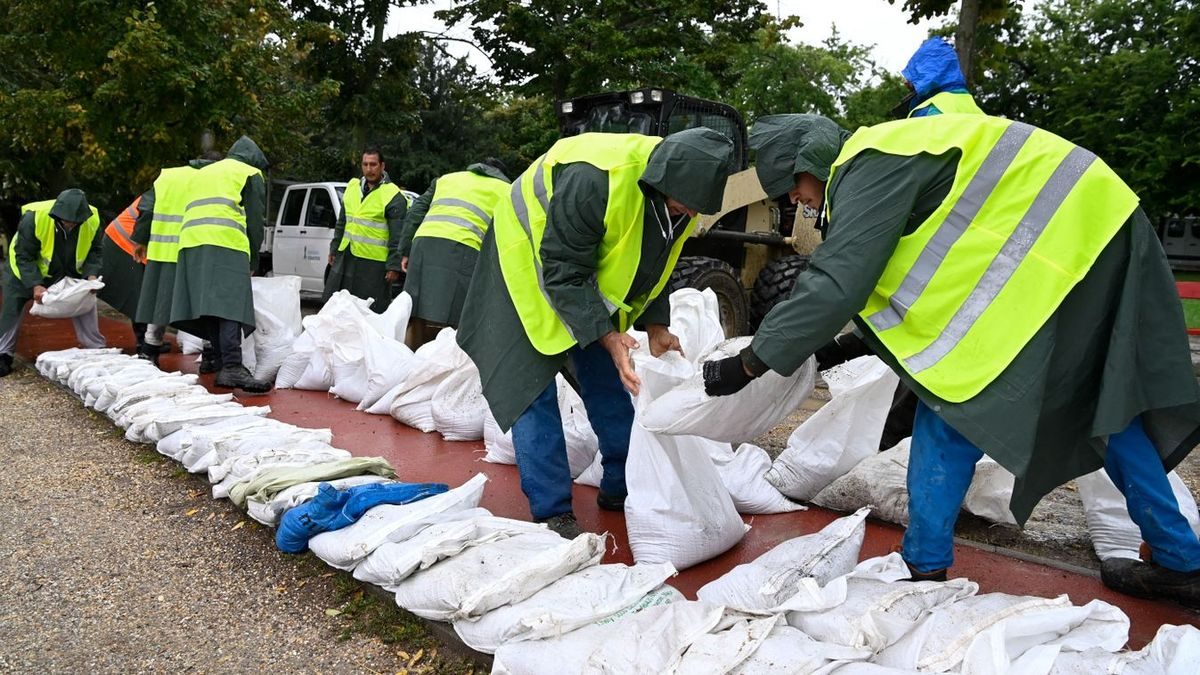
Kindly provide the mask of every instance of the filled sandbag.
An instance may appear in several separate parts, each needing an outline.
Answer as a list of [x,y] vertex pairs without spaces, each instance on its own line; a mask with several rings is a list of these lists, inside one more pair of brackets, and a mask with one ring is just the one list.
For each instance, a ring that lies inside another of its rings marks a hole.
[[[598,438],[591,425],[582,399],[561,374],[555,376],[559,410],[565,437],[568,461],[572,477],[577,479],[594,461],[599,471]],[[516,465],[516,456],[511,430],[505,432],[501,431],[490,411],[485,411],[483,438],[486,452],[484,462]],[[599,473],[593,487],[599,487]]]
[[771,464],[771,459],[765,450],[751,444],[742,444],[736,452],[713,460],[723,484],[729,492],[739,514],[771,514],[804,510],[808,507],[791,501],[765,479]]
[[431,401],[431,417],[436,430],[448,441],[475,441],[483,438],[487,404],[483,396],[482,386],[477,368],[471,363],[453,372],[440,383],[435,391]]
[[749,657],[731,671],[731,675],[776,675],[780,673],[821,673],[836,672],[837,665],[862,661],[870,657],[870,651],[821,642],[790,626],[782,625],[774,628]]
[[[1140,559],[1139,551],[1142,541],[1140,530],[1130,517],[1125,499],[1104,470],[1100,469],[1090,474],[1077,478],[1076,483],[1083,506],[1088,529],[1096,555],[1102,560],[1113,558]],[[1172,471],[1167,475],[1172,492],[1192,530],[1200,537],[1200,516],[1195,499],[1176,472]]]
[[[386,336],[371,334],[366,336],[363,347],[363,364],[365,372],[366,383],[357,409],[368,411],[386,395],[409,376],[416,362],[413,352],[401,342]],[[378,414],[388,414],[386,409]]]
[[65,277],[46,288],[40,302],[33,302],[29,311],[31,315],[47,318],[72,318],[96,311],[97,303],[96,292],[105,287],[102,277],[92,280]]
[[782,622],[782,617],[777,615],[763,618],[747,617],[736,612],[726,612],[721,621],[712,631],[696,639],[669,672],[673,675],[706,675],[731,672],[750,657]]
[[684,356],[694,364],[718,346],[726,338],[720,318],[719,300],[712,289],[699,290],[692,288],[680,288],[669,295],[670,313],[670,331],[679,338]]
[[[316,495],[321,482],[313,481],[292,486],[280,492],[265,502],[254,499],[246,499],[247,515],[260,523],[273,527],[285,512],[310,500]],[[393,482],[392,479],[376,475],[363,475],[324,481],[336,489],[341,490],[360,485]]]

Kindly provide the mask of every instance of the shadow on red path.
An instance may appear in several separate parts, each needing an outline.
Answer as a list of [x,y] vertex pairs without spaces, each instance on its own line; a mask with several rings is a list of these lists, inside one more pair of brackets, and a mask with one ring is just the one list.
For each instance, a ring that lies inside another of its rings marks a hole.
[[[437,433],[425,434],[385,417],[354,411],[354,405],[319,391],[277,390],[268,395],[243,398],[247,405],[271,405],[271,417],[301,426],[332,428],[335,445],[356,455],[387,457],[402,480],[443,482],[457,487],[478,472],[489,477],[482,504],[497,515],[521,519],[530,517],[515,467],[482,462],[483,442],[446,442]],[[1200,624],[1200,615],[1174,605],[1129,597],[1107,590],[1097,578],[960,544],[955,547],[955,565],[951,573],[977,581],[982,591],[1053,597],[1066,592],[1077,605],[1098,598],[1120,606],[1131,618],[1130,647],[1139,648],[1151,639],[1161,624]],[[671,583],[693,599],[698,588],[737,565],[751,561],[781,541],[815,531],[842,515],[814,506],[805,512],[745,518],[752,528],[738,545],[721,556],[681,572]],[[595,504],[596,489],[577,485],[574,489],[575,512],[581,525],[589,531],[612,533],[613,537],[605,562],[633,563],[622,514],[600,511]],[[40,352],[76,346],[71,323],[27,316],[18,343],[17,353],[31,362]],[[884,555],[899,543],[902,530],[889,524],[870,521],[861,557]],[[129,348],[134,344],[129,324],[102,318],[101,327],[111,345]],[[196,372],[195,358],[175,353],[162,357],[163,369]],[[202,377],[201,383],[212,388],[212,375]]]

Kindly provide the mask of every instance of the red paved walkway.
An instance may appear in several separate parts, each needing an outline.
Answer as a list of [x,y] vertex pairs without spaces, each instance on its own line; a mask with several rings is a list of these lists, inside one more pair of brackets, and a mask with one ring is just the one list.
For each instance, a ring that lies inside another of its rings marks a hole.
[[[301,426],[332,428],[335,445],[359,455],[387,457],[402,480],[444,482],[456,487],[480,471],[489,477],[482,505],[501,517],[530,518],[515,467],[482,462],[483,442],[446,442],[437,433],[425,434],[385,417],[356,412],[353,405],[321,392],[278,390],[269,395],[249,398],[253,405],[271,405],[272,417]],[[1067,593],[1076,605],[1098,598],[1122,607],[1132,620],[1130,646],[1136,648],[1146,644],[1163,623],[1200,625],[1200,615],[1171,604],[1136,599],[1109,591],[1095,578],[962,545],[957,545],[954,574],[978,581],[981,591],[1050,596]],[[699,587],[738,564],[748,562],[786,539],[815,531],[842,515],[814,506],[809,511],[745,518],[753,527],[736,547],[719,557],[682,572],[671,583],[692,598]],[[616,548],[604,561],[632,563],[622,514],[599,511],[595,504],[595,488],[575,486],[576,515],[584,529],[613,533]],[[27,317],[18,346],[18,354],[31,361],[39,352],[76,346],[69,322]],[[863,549],[863,558],[887,554],[900,541],[901,529],[893,525],[871,521]],[[102,318],[101,326],[111,345],[131,347],[133,342],[128,324]],[[162,367],[195,373],[194,357],[176,353],[163,357]],[[212,386],[212,375],[203,377],[201,383]]]

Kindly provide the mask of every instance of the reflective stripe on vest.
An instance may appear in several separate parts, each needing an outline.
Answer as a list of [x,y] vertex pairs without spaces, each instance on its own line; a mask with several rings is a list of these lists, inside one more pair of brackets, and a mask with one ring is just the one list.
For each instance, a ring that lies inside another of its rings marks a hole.
[[911,376],[935,395],[950,402],[968,401],[995,380],[1054,312],[1138,205],[1138,198],[1105,163],[1090,152],[1048,132],[1025,124],[987,116],[949,115],[892,122],[860,130],[848,140],[834,164],[829,184],[839,167],[867,148],[907,157],[921,153],[940,155],[957,148],[962,154],[951,190],[941,205],[912,233],[902,237],[860,316]]
[[347,185],[343,198],[343,207],[346,213],[345,228],[338,250],[342,251],[349,247],[352,255],[359,258],[383,262],[388,257],[389,230],[386,218],[386,207],[400,190],[394,183],[381,183],[363,198],[360,179],[352,179]]
[[[56,200],[44,200],[23,205],[20,210],[22,215],[28,212],[33,212],[35,217],[35,236],[39,242],[39,257],[37,267],[42,278],[49,276],[49,267],[53,257],[55,242],[54,232],[55,224],[50,212]],[[77,241],[75,260],[75,273],[82,273],[82,268],[100,226],[99,214],[95,207],[89,207],[92,215],[83,223],[78,225],[81,230]],[[20,233],[18,232],[9,244],[9,257],[10,267],[15,277],[23,281],[16,258],[16,251]]]
[[241,195],[247,180],[252,176],[261,175],[259,169],[234,159],[227,158],[197,170],[190,178],[187,203],[179,233],[179,250],[202,246],[216,246],[238,251],[250,256],[246,215],[241,202]]
[[507,289],[530,342],[542,354],[558,354],[578,343],[566,324],[556,312],[546,292],[540,252],[549,204],[553,197],[553,169],[560,164],[584,162],[608,173],[608,187],[604,236],[597,251],[596,287],[610,311],[616,313],[618,330],[625,332],[666,285],[683,245],[697,224],[699,218],[693,218],[673,243],[668,260],[655,287],[648,293],[626,301],[640,262],[645,198],[638,182],[652,152],[662,138],[635,134],[588,133],[560,140],[513,183],[510,192],[511,198],[497,202],[493,227],[501,269]]
[[138,215],[138,210],[141,200],[140,195],[105,228],[105,235],[132,257],[136,245],[130,237],[134,229]]
[[481,247],[483,238],[493,222],[493,214],[497,203],[509,193],[510,185],[505,181],[469,171],[463,171],[444,175],[438,178],[430,206],[414,237],[436,237],[452,240],[470,247],[478,251]]
[[971,95],[967,93],[941,92],[931,97],[910,111],[908,117],[912,117],[916,112],[932,105],[942,114],[971,114],[984,115],[984,111],[978,106]]
[[155,199],[153,206],[150,235],[147,247],[147,260],[163,263],[176,263],[178,258],[180,230],[183,220],[183,215],[190,200],[189,195],[191,178],[199,171],[189,166],[163,169],[153,185]]

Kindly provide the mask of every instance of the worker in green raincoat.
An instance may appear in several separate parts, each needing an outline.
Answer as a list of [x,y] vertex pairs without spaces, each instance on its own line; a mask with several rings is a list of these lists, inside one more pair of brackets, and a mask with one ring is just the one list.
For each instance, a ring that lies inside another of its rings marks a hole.
[[244,336],[254,331],[255,323],[251,276],[257,266],[266,214],[265,171],[268,164],[265,156],[253,140],[243,135],[232,146],[224,159],[204,167],[190,176],[178,242],[179,246],[170,314],[170,324],[209,341],[214,345],[220,365],[215,382],[217,387],[238,388],[250,393],[264,393],[271,389],[270,383],[255,379],[241,361],[241,344]]
[[483,237],[491,225],[496,203],[508,195],[510,182],[499,159],[489,158],[482,162],[472,164],[464,171],[451,173],[434,180],[408,211],[397,251],[401,259],[401,268],[406,274],[404,290],[412,297],[412,309],[407,343],[415,350],[445,326],[457,327],[468,287],[479,255]]
[[[36,202],[22,207],[22,216],[9,247],[8,259],[4,261],[3,282],[3,299],[0,308],[0,378],[11,372],[18,331],[23,318],[25,305],[29,301],[40,303],[47,287],[65,277],[95,279],[101,271],[101,237],[98,233],[100,222],[96,209],[88,204],[85,193],[78,189],[66,189],[54,201]],[[106,345],[105,338],[99,331],[97,312],[93,311],[72,319],[79,344],[86,348],[101,348]]]
[[390,285],[399,280],[401,272],[399,256],[395,253],[408,206],[408,198],[389,177],[381,150],[372,145],[362,152],[361,161],[362,178],[349,181],[343,196],[343,209],[338,219],[329,254],[330,271],[325,283],[323,301],[327,301],[332,294],[343,289],[362,299],[373,298],[372,310],[381,314],[391,302]]
[[685,241],[697,224],[696,214],[718,212],[727,178],[734,168],[733,143],[718,132],[703,128],[684,131],[663,138],[633,134],[584,134],[560,140],[511,185],[510,197],[498,203],[468,291],[456,340],[479,368],[484,395],[500,428],[511,429],[522,486],[534,518],[570,539],[580,532],[572,509],[572,482],[558,405],[555,376],[571,358],[589,419],[598,436],[603,469],[598,504],[602,509],[622,511],[626,492],[624,471],[634,413],[628,391],[636,393],[640,384],[629,355],[638,344],[625,330],[636,326],[647,330],[650,351],[655,357],[679,348],[679,340],[669,332],[669,302],[663,291]]
[[943,579],[952,561],[953,527],[978,459],[986,453],[1016,476],[1010,509],[1022,524],[1043,495],[1067,481],[1103,467],[1128,500],[1130,514],[1153,553],[1153,562],[1113,559],[1101,563],[1105,585],[1129,594],[1200,604],[1200,544],[1180,512],[1165,475],[1200,441],[1200,393],[1193,375],[1181,308],[1161,247],[1133,192],[1095,155],[1052,134],[1023,123],[980,115],[948,115],[890,122],[849,134],[823,116],[781,115],[759,119],[750,137],[764,191],[826,212],[827,235],[789,297],[766,316],[750,346],[738,356],[705,364],[706,391],[714,395],[731,395],[768,369],[790,374],[852,317],[870,346],[919,396],[908,473],[910,523],[901,547],[915,578]]
[[[140,290],[133,318],[136,323],[146,326],[145,333],[140,342],[139,357],[156,362],[160,354],[168,349],[163,339],[170,317],[178,255],[179,230],[188,201],[191,176],[198,170],[222,159],[220,152],[211,150],[181,167],[163,168],[150,189],[141,196],[133,231],[130,237],[134,244],[133,259],[144,262]],[[201,374],[217,372],[218,362],[213,346],[206,342],[199,368]]]

